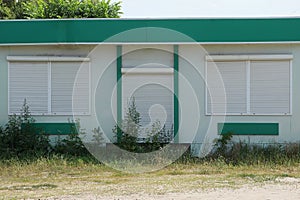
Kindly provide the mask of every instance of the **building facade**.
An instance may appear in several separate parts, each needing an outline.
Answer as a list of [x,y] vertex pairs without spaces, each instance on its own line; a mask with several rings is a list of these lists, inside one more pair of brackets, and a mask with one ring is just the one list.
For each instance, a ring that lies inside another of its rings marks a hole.
[[12,113],[19,113],[25,98],[36,121],[49,129],[49,134],[59,134],[64,132],[64,126],[70,121],[78,119],[85,131],[90,132],[95,128],[100,127],[107,137],[107,142],[114,142],[113,127],[125,117],[129,106],[134,100],[141,117],[141,125],[145,131],[140,135],[141,139],[147,138],[146,130],[151,129],[152,124],[159,121],[160,125],[174,132],[174,143],[190,143],[197,152],[221,134],[233,132],[234,139],[254,143],[285,143],[300,141],[300,105],[300,92],[297,74],[300,74],[300,18],[262,18],[260,19],[108,19],[77,20],[38,20],[0,21],[1,34],[0,39],[0,99],[0,123],[4,125]]

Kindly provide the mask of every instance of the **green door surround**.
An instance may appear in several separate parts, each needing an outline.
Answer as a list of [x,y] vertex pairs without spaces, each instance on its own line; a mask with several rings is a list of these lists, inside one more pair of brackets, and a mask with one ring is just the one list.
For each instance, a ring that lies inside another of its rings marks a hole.
[[122,46],[117,46],[117,140],[119,143],[122,131],[120,127],[120,126],[122,122]]
[[[174,125],[174,142],[178,144],[179,138],[179,133],[178,135],[179,125],[179,104],[178,100],[179,88],[178,86],[179,82],[178,74],[179,68],[179,60],[178,49],[178,45],[174,45],[173,48],[174,49],[173,54],[173,59],[174,71],[173,75],[174,85],[174,93],[173,97],[174,101],[174,117],[173,121]],[[116,50],[117,58],[117,66],[116,64],[117,72],[117,119],[117,123],[119,126],[122,122],[122,70],[122,47],[123,46],[119,45],[116,47],[117,51]],[[118,125],[117,134],[117,139],[119,142],[121,134],[121,130]]]
[[174,79],[174,121],[174,142],[177,143],[179,142],[179,131],[178,133],[179,127],[179,100],[178,102],[179,94],[179,53],[179,49],[178,45],[174,45],[173,60],[174,70],[173,77],[174,75],[173,81]]

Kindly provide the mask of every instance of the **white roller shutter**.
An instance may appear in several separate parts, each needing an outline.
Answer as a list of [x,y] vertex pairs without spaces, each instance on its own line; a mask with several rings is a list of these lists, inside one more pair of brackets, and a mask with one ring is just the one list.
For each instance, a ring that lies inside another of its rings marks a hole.
[[30,110],[34,115],[35,113],[42,114],[48,114],[48,62],[10,62],[9,67],[9,113],[19,113],[25,98],[30,108]]
[[[127,110],[129,104],[134,98],[136,103],[137,109],[141,116],[141,123],[142,127],[147,128],[151,128],[151,124],[158,120],[162,125],[165,124],[167,130],[171,129],[173,124],[173,105],[174,107],[173,98],[173,73],[151,74],[153,73],[132,73],[128,72],[123,74],[122,79],[122,87],[123,109],[123,118]],[[143,134],[145,133],[141,133],[139,137],[144,138],[148,136]]]
[[290,113],[290,60],[284,61],[252,61],[250,69],[251,73],[250,78],[251,76],[250,93],[251,94],[250,107],[251,113],[255,113],[268,114]]
[[144,49],[140,49],[129,53],[124,55],[123,58],[123,68],[128,68],[137,67],[141,68],[158,67],[168,67],[173,66],[173,54],[169,52],[161,50],[155,49],[148,48]]
[[66,115],[77,114],[84,115],[90,113],[90,73],[89,58],[74,57],[54,57],[32,56],[8,56],[7,59],[9,62],[9,114],[19,113],[25,98],[33,115]]
[[[89,112],[89,64],[86,62],[51,62],[51,112],[54,114],[72,114],[72,112],[86,114]],[[72,101],[74,104],[74,110],[72,110]],[[74,90],[74,96],[73,93],[73,88]]]
[[246,83],[247,75],[247,68],[246,70],[247,63],[242,61],[228,61],[224,62],[207,62],[207,83],[208,89],[207,94],[207,114],[239,114],[247,112],[247,81]]

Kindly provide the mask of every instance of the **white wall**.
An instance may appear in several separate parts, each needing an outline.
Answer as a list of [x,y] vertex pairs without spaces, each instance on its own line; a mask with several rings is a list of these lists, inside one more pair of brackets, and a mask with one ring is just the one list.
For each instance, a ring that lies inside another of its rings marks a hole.
[[[267,143],[280,142],[291,142],[300,141],[300,126],[298,122],[300,118],[300,106],[296,103],[300,101],[299,82],[297,76],[300,72],[300,45],[278,44],[255,44],[251,45],[179,45],[180,58],[179,71],[188,79],[195,89],[199,101],[200,117],[200,124],[195,142],[203,143],[206,136],[211,141],[217,137],[217,122],[244,122],[275,122],[279,123],[279,136],[235,136],[236,140]],[[292,91],[293,95],[292,100],[293,113],[289,116],[213,116],[213,117],[205,115],[205,94],[204,81],[203,77],[205,77],[205,55],[208,54],[277,54],[292,54],[294,55],[292,72],[293,70],[293,86]],[[185,97],[186,87],[180,79],[179,84],[179,93],[181,101],[185,102],[189,102],[189,97]],[[180,141],[185,141],[186,137],[184,134],[181,134]],[[186,111],[182,111],[182,117],[188,117],[189,113],[183,113]],[[185,133],[189,131],[189,128],[181,130],[181,133]],[[180,107],[184,110],[187,110],[190,106],[188,103],[186,107]],[[198,77],[194,75],[191,71],[197,71]]]
[[[179,45],[179,53],[180,57],[179,64],[179,91],[180,113],[179,142],[191,142],[196,138],[194,142],[199,143],[210,141],[217,137],[217,123],[225,121],[228,122],[279,122],[279,136],[236,136],[234,138],[248,141],[250,137],[251,142],[291,142],[300,141],[300,107],[297,102],[300,102],[300,94],[299,90],[300,80],[297,76],[300,72],[300,45],[296,44],[285,44],[219,45]],[[205,115],[205,55],[210,54],[293,54],[293,97],[292,102],[293,112],[291,116],[214,116],[213,118]],[[102,45],[98,46],[86,45],[59,45],[57,46],[24,46],[0,47],[0,90],[2,95],[0,95],[0,124],[4,124],[7,120],[7,108],[8,104],[7,95],[7,65],[6,56],[11,55],[30,56],[34,55],[49,56],[87,56],[91,58],[91,89],[92,93],[91,104],[92,111],[91,116],[80,117],[82,125],[91,131],[91,129],[95,128],[100,124],[104,132],[111,133],[116,119],[116,95],[115,91],[116,81],[116,45]],[[173,52],[173,45],[123,45],[123,53],[127,53],[134,50],[147,47],[153,47]],[[66,122],[73,116],[36,116],[37,122]],[[112,134],[108,137],[112,138]]]

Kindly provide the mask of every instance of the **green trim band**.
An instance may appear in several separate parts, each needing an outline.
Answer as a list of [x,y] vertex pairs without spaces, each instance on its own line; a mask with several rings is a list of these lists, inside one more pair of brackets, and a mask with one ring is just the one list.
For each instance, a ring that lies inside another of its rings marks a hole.
[[277,123],[218,123],[218,134],[225,134],[230,132],[234,135],[279,135],[279,124]]
[[122,123],[122,70],[122,46],[117,46],[117,141],[119,142],[121,137],[122,131],[120,127]]
[[253,19],[249,18],[247,19],[84,19],[54,20],[0,20],[0,29],[1,31],[0,44],[4,45],[15,44],[34,44],[83,43],[129,43],[176,43],[199,42],[208,43],[215,42],[219,43],[226,42],[231,42],[235,43],[240,42],[300,42],[300,18],[259,18]]
[[174,67],[174,142],[178,143],[179,139],[179,135],[178,131],[179,129],[179,104],[178,100],[179,90],[179,79],[178,75],[179,71],[179,60],[178,49],[178,45],[174,45],[173,61]]
[[[31,129],[32,127],[37,134],[52,135],[68,135],[74,133],[72,134],[77,134],[78,132],[77,128],[75,123],[31,123],[30,126]],[[26,124],[22,124],[22,128],[26,128]]]

